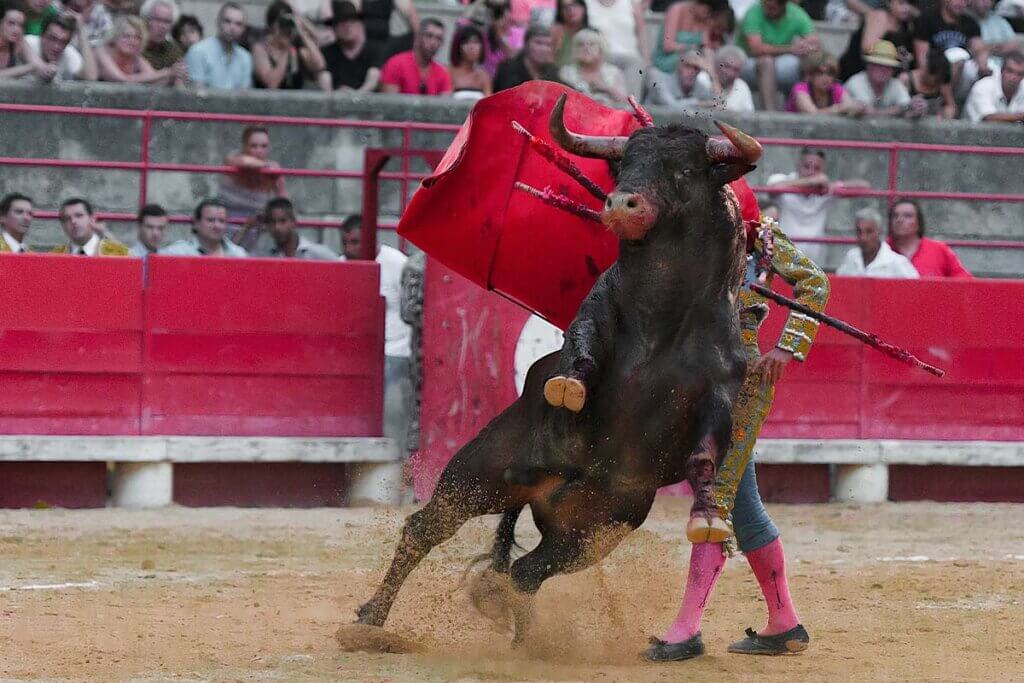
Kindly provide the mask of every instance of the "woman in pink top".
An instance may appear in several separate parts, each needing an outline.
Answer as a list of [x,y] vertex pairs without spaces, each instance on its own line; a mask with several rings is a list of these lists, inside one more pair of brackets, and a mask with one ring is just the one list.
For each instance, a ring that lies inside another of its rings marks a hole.
[[793,87],[786,105],[786,111],[807,114],[841,114],[854,115],[863,112],[863,106],[851,98],[847,98],[844,88],[837,80],[838,62],[835,57],[821,51],[815,51],[805,56],[801,65],[805,80],[798,83]]

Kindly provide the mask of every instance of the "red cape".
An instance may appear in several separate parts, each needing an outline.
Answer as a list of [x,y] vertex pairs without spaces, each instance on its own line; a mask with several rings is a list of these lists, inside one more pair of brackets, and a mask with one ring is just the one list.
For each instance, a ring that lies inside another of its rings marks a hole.
[[[640,126],[630,112],[608,108],[562,85],[544,81],[533,81],[478,101],[432,176],[424,180],[399,222],[398,232],[426,253],[482,287],[496,291],[566,330],[599,275],[614,262],[618,254],[618,239],[603,226],[555,208],[514,188],[516,180],[542,190],[548,187],[598,211],[601,203],[532,149],[527,139],[511,128],[514,120],[538,137],[557,147],[548,130],[548,116],[560,94],[569,94],[564,117],[568,129],[594,135],[629,135]],[[573,157],[586,175],[608,191],[615,185],[606,161]],[[759,220],[757,200],[743,178],[731,184],[741,204],[744,220]]]

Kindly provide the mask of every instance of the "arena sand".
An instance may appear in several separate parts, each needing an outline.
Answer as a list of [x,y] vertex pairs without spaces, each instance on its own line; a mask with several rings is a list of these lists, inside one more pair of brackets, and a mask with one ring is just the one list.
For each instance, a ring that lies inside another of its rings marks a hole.
[[[175,508],[147,512],[38,510],[0,511],[0,679],[188,681],[336,680],[357,681],[496,680],[500,681],[841,680],[1024,680],[1024,641],[1018,633],[1024,618],[1024,505],[889,504],[878,506],[772,506],[790,557],[790,581],[797,605],[814,641],[804,655],[774,658],[727,655],[724,648],[748,626],[760,627],[763,617],[758,588],[742,556],[730,561],[708,611],[703,632],[710,654],[698,660],[670,665],[649,665],[637,659],[649,636],[661,632],[678,607],[688,550],[681,533],[689,501],[659,500],[648,522],[597,568],[547,582],[539,594],[539,635],[522,651],[510,650],[510,637],[472,609],[462,580],[467,561],[489,544],[496,517],[470,522],[454,540],[436,549],[406,583],[387,628],[417,646],[417,654],[345,653],[333,636],[374,589],[388,562],[407,509],[240,510]],[[518,530],[527,547],[537,539],[527,515]]]

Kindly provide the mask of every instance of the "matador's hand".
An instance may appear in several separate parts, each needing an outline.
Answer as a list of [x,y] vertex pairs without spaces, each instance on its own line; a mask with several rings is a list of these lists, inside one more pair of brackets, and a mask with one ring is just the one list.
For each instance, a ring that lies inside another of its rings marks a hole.
[[792,360],[793,356],[791,352],[778,348],[774,348],[760,359],[755,367],[755,371],[760,374],[762,386],[767,387],[776,383],[780,380],[786,365]]

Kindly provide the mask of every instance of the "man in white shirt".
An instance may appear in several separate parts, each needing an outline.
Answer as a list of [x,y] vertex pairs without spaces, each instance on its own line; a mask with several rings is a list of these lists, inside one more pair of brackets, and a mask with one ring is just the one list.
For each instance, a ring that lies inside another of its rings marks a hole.
[[701,106],[735,112],[754,112],[755,108],[750,88],[746,82],[739,76],[748,58],[742,49],[734,45],[726,45],[719,49],[714,55],[715,65],[706,65],[705,70],[712,78],[713,90],[715,95],[714,99],[701,102]]
[[688,108],[695,108],[702,102],[713,99],[714,95],[711,78],[704,68],[705,62],[696,50],[689,50],[684,54],[674,75],[665,74],[657,69],[650,69],[650,84],[645,102],[649,104]]
[[[385,338],[384,343],[385,365],[384,418],[384,436],[398,439],[403,444],[407,437],[412,406],[412,387],[410,361],[411,349],[411,328],[401,317],[401,277],[407,258],[400,250],[378,243],[376,261],[380,267],[380,294],[385,300]],[[356,215],[348,217],[342,224],[342,241],[345,260],[357,260],[362,258],[361,247],[361,217]]]
[[226,205],[219,200],[207,198],[201,201],[193,211],[193,224],[191,237],[173,243],[159,252],[163,255],[180,256],[208,256],[238,258],[248,257],[246,250],[226,238],[228,223],[228,213]]
[[858,246],[848,251],[836,274],[841,275],[881,278],[906,278],[915,279],[919,278],[918,272],[906,257],[894,251],[881,237],[881,216],[875,209],[865,208],[855,213],[855,229]]
[[815,238],[824,236],[828,212],[833,200],[833,191],[840,188],[866,188],[870,185],[864,180],[831,181],[825,172],[825,153],[819,149],[803,148],[796,173],[774,174],[768,178],[768,184],[771,188],[787,191],[774,197],[779,209],[779,223],[788,236],[797,243],[801,251],[817,264],[824,264],[826,251],[824,244],[801,242],[801,238]]
[[971,89],[964,111],[965,117],[974,122],[1004,122],[1019,123],[1024,122],[1024,88],[1021,88],[1021,82],[1024,77],[1024,52],[1016,51],[1004,55],[1001,72],[978,80]]
[[33,217],[33,202],[28,196],[18,193],[11,193],[0,199],[0,230],[2,230],[2,239],[0,239],[0,253],[27,253],[28,250],[24,243],[27,233],[30,228]]
[[[86,81],[95,81],[98,77],[98,68],[93,49],[89,42],[85,25],[75,13],[51,16],[44,22],[40,36],[26,35],[24,39],[26,45],[38,56],[45,66],[42,71],[31,73],[29,77],[43,83],[77,80]],[[70,44],[76,33],[81,50]]]

